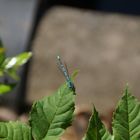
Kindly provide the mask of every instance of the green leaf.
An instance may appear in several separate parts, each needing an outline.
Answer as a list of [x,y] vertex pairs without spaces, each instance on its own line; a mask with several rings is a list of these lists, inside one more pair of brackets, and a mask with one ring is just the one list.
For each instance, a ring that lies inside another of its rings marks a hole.
[[26,52],[22,53],[14,57],[8,58],[6,58],[3,64],[3,67],[6,69],[11,69],[12,68],[17,69],[18,68],[27,62],[32,55],[32,53],[30,52]]
[[32,128],[32,134],[35,140],[59,140],[60,137],[66,128],[71,125],[73,117],[74,108],[75,94],[70,88],[68,88],[67,84],[64,84],[56,93],[51,96],[43,98],[43,99],[38,101],[34,103],[30,114],[30,118],[29,121]]
[[4,72],[3,69],[0,69],[0,77],[4,76]]
[[0,122],[0,140],[31,140],[31,130],[29,126],[23,123],[16,121],[18,122],[13,122],[9,121],[11,122]]
[[13,84],[4,84],[0,83],[0,94],[3,94],[11,91],[16,85],[15,83]]
[[114,140],[140,140],[140,104],[135,97],[131,95],[128,89],[126,87],[124,95],[120,101],[116,110],[114,114],[113,125],[113,130]]
[[6,58],[2,64],[0,72],[0,75],[3,75],[5,73],[7,74],[12,78],[16,80],[19,80],[19,76],[17,74],[17,70],[18,70],[20,66],[24,65],[30,58],[32,55],[32,53],[30,52],[26,52],[22,53],[14,57],[8,58]]
[[98,113],[94,107],[92,115],[90,119],[89,124],[85,137],[84,136],[83,140],[111,140],[111,135],[105,127],[101,121],[99,117]]
[[15,80],[20,80],[20,78],[18,74],[17,75],[17,70],[16,70],[12,68],[10,69],[9,69],[5,71],[9,76]]

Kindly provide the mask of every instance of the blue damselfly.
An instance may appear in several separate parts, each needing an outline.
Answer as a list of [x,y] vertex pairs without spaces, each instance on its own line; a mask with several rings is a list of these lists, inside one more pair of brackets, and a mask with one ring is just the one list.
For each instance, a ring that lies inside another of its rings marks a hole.
[[[59,68],[63,74],[67,82],[68,87],[74,91],[75,91],[75,87],[72,81],[71,82],[71,78],[70,78],[66,64],[63,64],[60,58],[60,56],[57,56],[57,63]],[[64,67],[64,65],[65,65],[65,66]]]

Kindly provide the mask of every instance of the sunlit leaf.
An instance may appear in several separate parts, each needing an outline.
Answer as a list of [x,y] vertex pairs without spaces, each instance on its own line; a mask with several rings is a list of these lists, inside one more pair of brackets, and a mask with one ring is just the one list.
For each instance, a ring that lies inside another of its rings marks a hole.
[[6,58],[3,64],[3,67],[6,69],[10,69],[12,68],[16,69],[20,67],[18,66],[21,66],[27,62],[32,55],[32,53],[30,52],[26,52],[22,53],[14,57],[8,58]]
[[127,87],[124,94],[124,95],[120,101],[114,114],[113,125],[113,130],[114,140],[140,140],[140,104],[138,100],[133,96],[130,93]]
[[34,104],[31,111],[30,116],[30,124],[32,128],[32,133],[35,140],[59,140],[60,137],[66,128],[71,125],[73,117],[74,108],[75,94],[70,88],[68,88],[67,84],[66,84],[61,87],[60,88],[56,93],[51,96],[43,98],[43,99],[36,102]]
[[1,71],[0,71],[2,75],[5,73],[7,74],[12,78],[16,80],[19,80],[19,76],[17,74],[17,70],[23,65],[31,58],[32,54],[31,52],[25,52],[23,53],[22,53],[14,57],[6,58],[3,63],[2,66]]

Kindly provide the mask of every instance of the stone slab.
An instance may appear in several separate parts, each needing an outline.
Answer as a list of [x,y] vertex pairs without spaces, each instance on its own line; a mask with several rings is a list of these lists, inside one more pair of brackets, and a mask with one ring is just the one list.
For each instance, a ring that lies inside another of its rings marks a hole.
[[28,100],[31,101],[38,99],[46,95],[50,95],[65,81],[63,76],[57,67],[56,62],[56,56],[60,55],[67,64],[71,74],[75,69],[79,69],[80,71],[77,78],[76,77],[75,83],[77,94],[77,106],[83,106],[92,107],[92,104],[96,104],[95,105],[99,111],[104,112],[114,107],[122,94],[122,90],[128,82],[131,90],[139,99],[140,97],[139,91],[140,87],[139,85],[140,81],[140,17],[122,15],[120,14],[107,14],[84,10],[75,9],[62,7],[55,7],[49,11],[43,19],[38,30],[38,34],[34,42],[33,48],[34,56],[32,66],[30,73],[29,83],[28,90]]

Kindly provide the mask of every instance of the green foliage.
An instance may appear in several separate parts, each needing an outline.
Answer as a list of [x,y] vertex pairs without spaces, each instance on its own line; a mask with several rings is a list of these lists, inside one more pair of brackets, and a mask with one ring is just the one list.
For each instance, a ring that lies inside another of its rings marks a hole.
[[4,74],[5,73],[9,75],[9,76],[16,80],[17,80],[19,79],[17,73],[17,69],[18,71],[19,67],[23,65],[28,61],[32,54],[31,52],[25,52],[23,53],[22,53],[14,57],[10,57],[6,58],[5,59],[1,65],[1,68]]
[[[17,81],[19,80],[19,76],[18,76],[17,72],[21,66],[25,64],[30,58],[32,55],[32,53],[30,52],[25,52],[13,57],[6,57],[5,50],[4,46],[3,45],[1,39],[0,42],[0,77],[4,77],[8,75],[8,76]],[[0,94],[3,94],[11,91],[15,86],[16,85],[15,82],[14,83],[10,84],[12,83],[0,83]]]
[[101,120],[99,119],[97,111],[94,108],[94,114],[92,114],[92,116],[90,120],[88,129],[85,137],[84,140],[140,140],[140,103],[135,97],[131,95],[128,89],[129,88],[126,88],[123,96],[119,102],[116,111],[114,112],[113,121],[113,132],[112,137],[109,133],[105,128],[101,122]]
[[51,96],[46,97],[42,99],[41,99],[33,104],[31,112],[30,111],[29,125],[26,125],[20,122],[8,122],[10,123],[4,122],[0,122],[0,140],[30,140],[33,138],[36,140],[59,140],[64,131],[67,127],[71,125],[73,118],[74,109],[75,103],[74,105],[75,98],[75,94],[71,89],[67,87],[67,84],[64,84],[64,85],[60,87],[56,93]]
[[31,128],[27,125],[23,123],[16,121],[18,122],[13,122],[9,121],[11,122],[7,122],[3,123],[5,122],[0,122],[0,140],[31,140]]
[[[60,140],[61,136],[64,132],[66,128],[70,126],[72,122],[75,104],[74,105],[75,99],[75,92],[70,89],[67,85],[68,84],[65,84],[60,87],[56,93],[50,96],[44,97],[44,98],[37,101],[33,104],[29,117],[29,124],[24,124],[20,122],[0,122],[0,139],[3,140],[32,140],[30,139],[39,140]],[[106,129],[99,116],[97,111],[96,110],[94,106],[93,111],[93,112],[90,119],[88,128],[83,140],[140,140],[140,104],[138,100],[133,96],[129,92],[128,88],[126,88],[123,96],[120,100],[114,113],[113,120],[113,132],[112,134]]]
[[94,107],[94,109],[92,115],[90,119],[89,124],[86,135],[85,136],[83,139],[84,140],[111,140],[111,135],[105,127],[101,121],[98,115],[98,113]]
[[0,84],[0,94],[3,94],[11,91],[16,85],[17,84],[12,83],[14,84]]
[[[0,140],[33,140],[31,139],[38,140],[60,140],[61,136],[64,132],[66,128],[70,126],[72,122],[75,106],[75,92],[68,87],[66,83],[60,87],[56,93],[50,96],[45,97],[35,102],[32,107],[29,117],[29,124],[25,124],[18,121],[16,122],[0,122]],[[131,95],[127,87],[124,92],[124,94],[120,100],[115,111],[113,115],[112,134],[106,129],[99,116],[97,111],[94,106],[93,112],[89,121],[89,125],[83,140],[140,140],[140,103],[135,97]],[[17,70],[28,61],[32,54],[28,51],[13,57],[7,58],[5,54],[5,50],[1,41],[0,42],[0,77],[4,77],[7,75],[15,80],[18,80]],[[6,93],[12,90],[16,85],[15,83],[0,83],[0,94]],[[73,75],[75,76],[77,74],[77,70]]]
[[61,87],[60,88],[56,93],[51,96],[43,98],[43,99],[38,101],[34,103],[30,114],[30,124],[32,128],[32,133],[35,140],[55,140],[59,139],[59,138],[67,127],[70,126],[73,118],[74,106],[75,94],[71,89],[67,87],[67,84],[66,84]]
[[130,93],[127,87],[124,94],[124,95],[120,101],[114,114],[113,123],[113,130],[114,140],[140,140],[140,104],[138,100],[133,96]]

